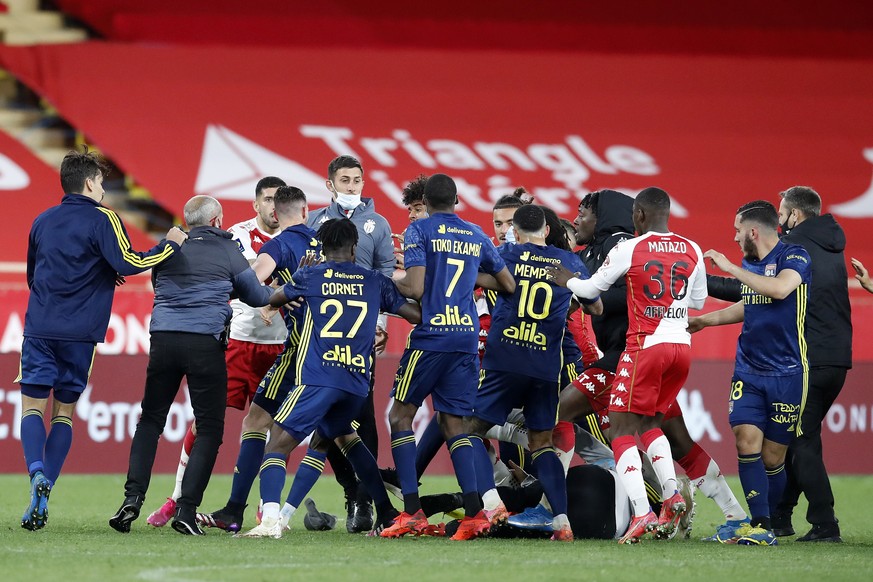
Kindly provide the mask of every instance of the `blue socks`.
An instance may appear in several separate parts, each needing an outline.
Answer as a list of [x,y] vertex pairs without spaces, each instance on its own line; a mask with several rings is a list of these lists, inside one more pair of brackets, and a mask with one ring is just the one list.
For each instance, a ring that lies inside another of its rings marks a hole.
[[414,431],[407,431],[391,432],[391,442],[392,452],[401,486],[401,491],[404,497],[404,511],[411,515],[417,512],[421,507],[418,491],[418,482],[415,467],[416,445]]
[[480,495],[484,495],[488,491],[496,487],[494,479],[493,468],[491,461],[482,439],[478,436],[471,434],[468,438],[472,444],[473,450],[473,458],[477,490]]
[[784,462],[773,469],[766,469],[769,491],[768,496],[769,514],[772,515],[776,513],[777,506],[780,502],[787,483],[787,475]]
[[266,434],[258,432],[251,431],[243,433],[239,453],[234,472],[229,502],[240,505],[245,506],[252,486],[257,475],[264,456],[266,441]]
[[769,518],[769,487],[767,474],[760,453],[748,455],[738,455],[738,463],[739,475],[752,521]]
[[72,419],[65,416],[57,416],[52,419],[51,424],[51,429],[45,442],[45,458],[44,462],[45,468],[44,472],[47,479],[54,484],[58,478],[72,443]]
[[371,452],[364,446],[359,436],[341,448],[342,452],[346,457],[360,480],[373,500],[377,508],[386,506],[390,504],[386,490],[383,484],[377,463]]
[[264,455],[260,470],[260,496],[264,503],[279,503],[286,476],[286,462],[284,454],[272,453]]
[[20,423],[20,436],[26,464],[29,475],[32,477],[36,471],[44,471],[44,459],[46,440],[46,432],[41,411],[33,409],[23,411]]
[[326,459],[326,453],[321,453],[309,448],[300,463],[286,501],[295,508],[301,506],[304,499],[319,478],[323,471]]
[[563,467],[553,446],[547,446],[532,452],[532,464],[537,474],[554,515],[567,514],[567,499],[566,480]]

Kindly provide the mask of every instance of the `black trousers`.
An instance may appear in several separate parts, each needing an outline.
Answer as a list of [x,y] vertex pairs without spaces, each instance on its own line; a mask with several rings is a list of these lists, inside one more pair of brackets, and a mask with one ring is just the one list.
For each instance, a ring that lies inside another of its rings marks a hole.
[[[371,500],[364,487],[358,487],[357,477],[351,465],[335,443],[331,443],[327,453],[327,458],[335,474],[336,481],[343,487],[346,498],[364,504],[370,502]],[[367,400],[362,408],[361,415],[357,420],[360,424],[357,432],[363,443],[370,451],[374,458],[378,458],[378,431],[375,417],[374,398],[375,366],[375,356],[372,361],[370,385],[370,390]]]
[[151,336],[150,356],[140,419],[132,442],[125,491],[126,496],[145,495],[149,484],[159,438],[163,431],[169,410],[179,389],[182,378],[186,377],[197,429],[197,437],[192,448],[182,483],[181,496],[177,501],[179,508],[194,509],[200,505],[204,491],[209,481],[223,436],[227,385],[227,372],[223,345],[212,336],[179,332],[153,332]]
[[781,501],[778,506],[777,514],[790,515],[797,503],[801,492],[805,494],[808,501],[807,521],[812,524],[827,524],[835,522],[834,498],[824,461],[821,436],[822,423],[844,384],[847,372],[847,368],[835,367],[815,367],[810,369],[807,399],[801,420],[802,435],[796,438],[789,447],[786,463],[788,481]]

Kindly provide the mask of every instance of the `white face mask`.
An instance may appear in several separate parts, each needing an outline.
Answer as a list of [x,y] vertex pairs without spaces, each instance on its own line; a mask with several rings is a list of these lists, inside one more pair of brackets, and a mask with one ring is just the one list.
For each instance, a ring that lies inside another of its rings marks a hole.
[[514,228],[510,227],[505,234],[505,244],[516,244],[517,240],[515,235]]
[[333,182],[331,181],[336,197],[337,204],[346,211],[352,210],[361,204],[361,194],[360,192],[356,194],[340,193]]
[[361,201],[361,194],[346,194],[336,193],[336,202],[345,210],[352,210],[356,208],[360,205]]

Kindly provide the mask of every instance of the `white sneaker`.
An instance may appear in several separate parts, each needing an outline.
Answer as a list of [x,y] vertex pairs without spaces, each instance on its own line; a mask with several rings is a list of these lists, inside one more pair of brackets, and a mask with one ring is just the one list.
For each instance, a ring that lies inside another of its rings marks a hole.
[[290,520],[293,514],[282,512],[280,512],[279,521],[278,519],[278,524],[281,528],[281,531],[290,531]]
[[266,517],[262,519],[261,523],[249,531],[242,533],[238,533],[233,537],[244,538],[267,538],[280,539],[284,531],[279,519]]
[[686,502],[688,508],[685,514],[681,517],[677,526],[677,530],[676,537],[688,539],[691,535],[693,522],[696,512],[696,502],[693,501],[695,489],[686,475],[677,476],[677,482],[679,490]]

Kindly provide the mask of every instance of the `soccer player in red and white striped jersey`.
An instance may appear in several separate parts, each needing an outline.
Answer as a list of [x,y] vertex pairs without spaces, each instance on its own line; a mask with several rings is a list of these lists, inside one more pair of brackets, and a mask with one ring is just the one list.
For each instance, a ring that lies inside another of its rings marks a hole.
[[[689,308],[700,309],[706,298],[705,268],[701,250],[693,241],[669,231],[668,224],[670,202],[668,193],[658,188],[646,188],[634,199],[633,222],[639,236],[618,244],[609,254],[601,268],[588,280],[575,279],[569,271],[559,266],[553,268],[553,275],[557,283],[565,285],[578,296],[590,299],[607,290],[622,277],[626,279],[629,322],[626,347],[620,358],[612,388],[609,407],[612,430],[612,444],[619,476],[632,501],[635,517],[620,543],[632,543],[655,529],[660,537],[670,537],[687,505],[678,492],[670,445],[660,428],[662,418],[686,380],[690,364],[690,335],[687,330]],[[664,502],[660,517],[654,515],[647,499],[641,472],[641,461],[635,445],[634,434],[639,435],[663,488]]]

